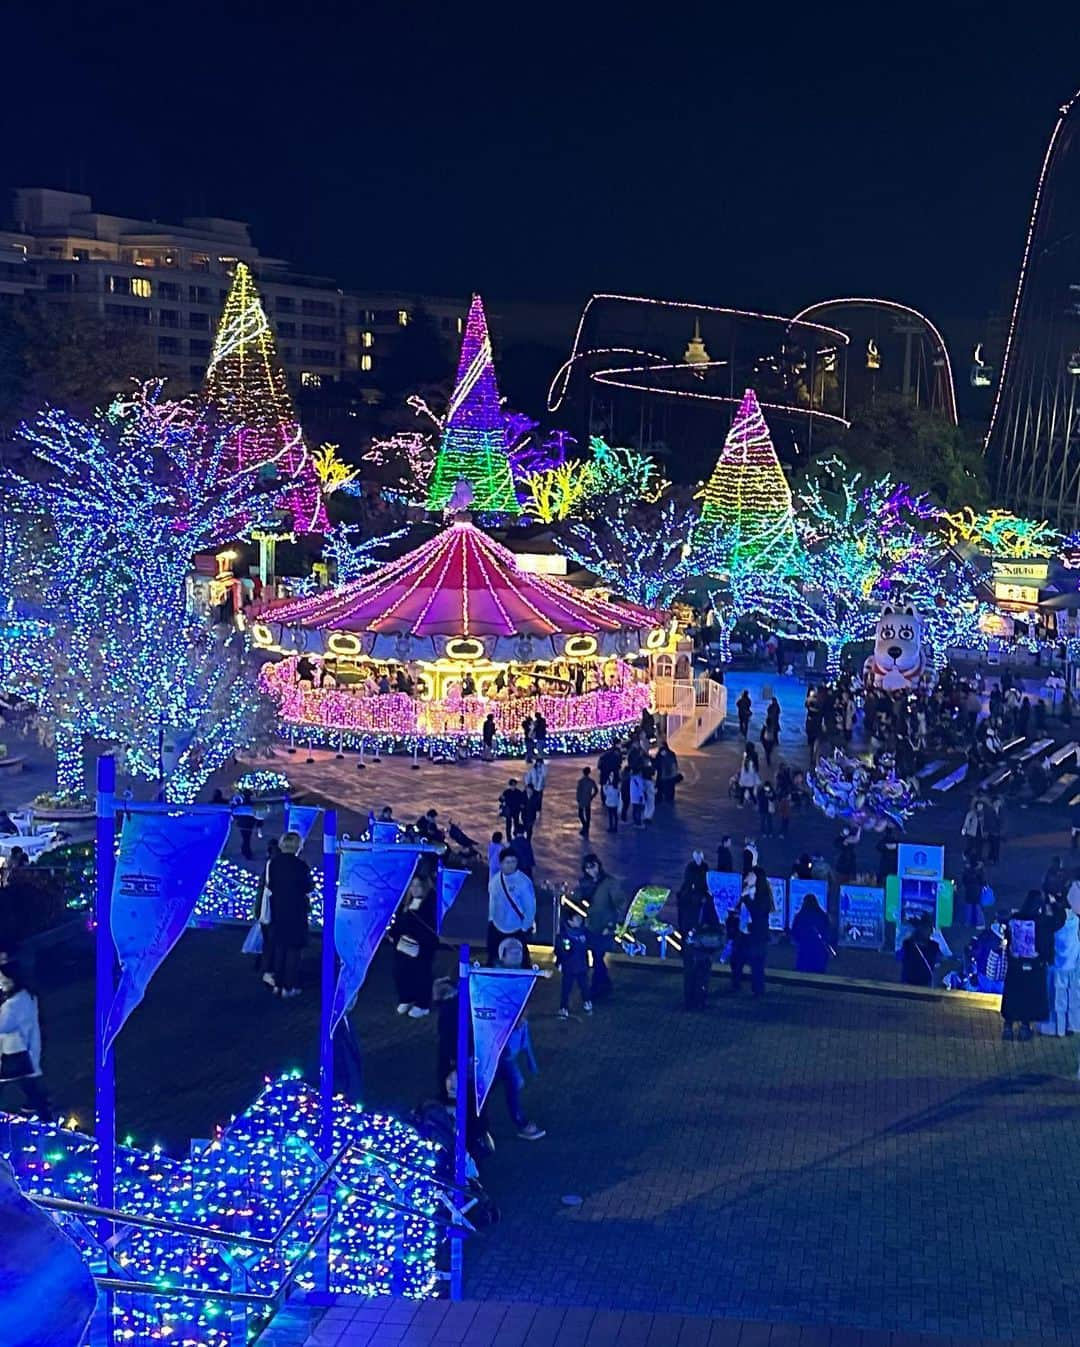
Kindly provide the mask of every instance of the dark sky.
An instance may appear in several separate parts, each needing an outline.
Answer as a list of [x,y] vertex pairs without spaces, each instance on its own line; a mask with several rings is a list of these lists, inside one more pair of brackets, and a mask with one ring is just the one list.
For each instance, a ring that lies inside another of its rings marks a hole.
[[841,293],[880,293],[941,315],[980,316],[1002,303],[1013,284],[1038,165],[1058,108],[1080,83],[1075,4],[959,3],[671,3],[440,3],[154,4],[6,5],[0,23],[1,173],[8,184],[68,186],[91,192],[100,209],[166,219],[203,212],[251,219],[259,246],[349,285],[457,294],[480,288],[493,300],[582,300],[595,289],[610,289],[790,311],[803,303]]

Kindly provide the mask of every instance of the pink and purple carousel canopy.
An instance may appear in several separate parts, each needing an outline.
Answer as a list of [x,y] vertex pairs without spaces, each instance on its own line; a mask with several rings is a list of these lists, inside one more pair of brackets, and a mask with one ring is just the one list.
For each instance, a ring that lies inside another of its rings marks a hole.
[[[401,638],[472,638],[483,642],[488,658],[525,659],[520,649],[523,638],[551,639],[552,654],[564,653],[553,637],[594,636],[598,653],[628,653],[644,646],[649,631],[663,624],[660,615],[639,606],[589,598],[566,583],[519,570],[513,554],[467,520],[459,519],[425,544],[341,588],[282,604],[265,614],[262,622],[291,632],[281,645],[333,651],[337,642],[304,638],[302,633],[350,633],[359,638],[365,653],[386,657],[392,653],[382,638],[393,638],[399,659]],[[513,652],[503,643],[516,642]]]

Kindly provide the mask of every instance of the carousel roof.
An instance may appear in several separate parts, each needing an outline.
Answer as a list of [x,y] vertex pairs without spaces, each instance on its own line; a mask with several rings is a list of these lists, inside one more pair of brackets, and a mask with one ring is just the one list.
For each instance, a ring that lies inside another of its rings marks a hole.
[[519,570],[513,554],[467,520],[458,519],[434,538],[401,557],[340,588],[278,606],[265,615],[273,622],[310,628],[398,635],[497,637],[638,631],[658,625],[658,614],[638,606],[589,598],[565,583]]

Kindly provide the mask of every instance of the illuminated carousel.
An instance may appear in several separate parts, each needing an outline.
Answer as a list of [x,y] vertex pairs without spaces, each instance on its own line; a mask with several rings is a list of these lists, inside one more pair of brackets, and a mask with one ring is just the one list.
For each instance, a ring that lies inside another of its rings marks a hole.
[[462,516],[438,535],[409,553],[340,588],[274,606],[252,625],[254,647],[282,657],[264,666],[261,680],[280,705],[283,734],[299,744],[428,752],[438,756],[472,754],[482,750],[484,721],[491,715],[496,729],[495,753],[520,754],[525,720],[542,716],[546,726],[546,752],[590,753],[636,723],[651,702],[654,660],[674,650],[675,628],[654,611],[589,595],[562,581],[524,571],[511,553]]

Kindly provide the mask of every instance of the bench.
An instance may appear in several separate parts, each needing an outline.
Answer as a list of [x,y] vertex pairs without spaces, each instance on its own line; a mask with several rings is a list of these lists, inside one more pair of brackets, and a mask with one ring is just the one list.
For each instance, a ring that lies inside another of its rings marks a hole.
[[978,790],[983,791],[993,788],[1004,783],[1012,773],[1012,766],[1007,764],[996,768],[979,783]]
[[1010,740],[1003,745],[1003,753],[1010,753],[1014,749],[1022,745],[1025,741],[1025,736],[1021,735]]
[[931,776],[945,766],[945,760],[936,760],[922,767],[916,774],[916,778],[921,780]]
[[968,765],[965,761],[951,773],[934,784],[931,788],[936,792],[946,792],[965,779],[968,771]]
[[1072,741],[1055,751],[1050,757],[1049,761],[1053,767],[1059,767],[1070,757],[1076,753],[1078,746],[1077,741]]
[[1042,752],[1053,744],[1053,740],[1047,738],[1038,740],[1032,743],[1019,754],[1015,761],[1018,763],[1025,763]]
[[1076,773],[1064,774],[1040,796],[1036,799],[1035,803],[1048,805],[1056,802],[1064,795],[1066,791],[1076,783],[1078,777]]

